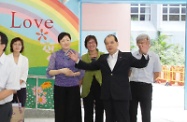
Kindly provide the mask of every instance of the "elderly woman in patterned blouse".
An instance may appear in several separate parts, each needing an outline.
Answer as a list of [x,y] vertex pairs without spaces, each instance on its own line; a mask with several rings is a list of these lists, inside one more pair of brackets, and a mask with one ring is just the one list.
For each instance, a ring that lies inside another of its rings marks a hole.
[[66,32],[63,32],[58,35],[58,41],[62,48],[62,49],[52,54],[47,71],[47,77],[51,77],[55,76],[54,91],[54,104],[55,118],[55,122],[81,122],[81,113],[80,94],[80,90],[79,85],[82,78],[84,74],[84,71],[79,69],[75,68],[75,62],[70,59],[67,55],[70,50],[74,52],[76,52],[74,50],[70,49],[71,39],[71,38],[70,34]]

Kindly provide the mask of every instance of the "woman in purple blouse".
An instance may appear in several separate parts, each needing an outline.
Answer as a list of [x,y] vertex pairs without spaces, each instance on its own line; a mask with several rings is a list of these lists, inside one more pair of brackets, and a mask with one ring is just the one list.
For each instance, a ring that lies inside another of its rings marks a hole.
[[70,50],[74,52],[76,52],[74,50],[70,49],[71,39],[71,38],[70,34],[66,32],[63,32],[58,35],[58,41],[62,48],[62,49],[52,54],[47,71],[47,73],[48,77],[52,77],[55,76],[54,91],[54,106],[55,118],[55,122],[80,122],[82,121],[81,116],[81,112],[80,95],[80,91],[79,87],[80,81],[84,75],[84,71],[79,69],[75,68],[75,62],[68,57],[67,55]]

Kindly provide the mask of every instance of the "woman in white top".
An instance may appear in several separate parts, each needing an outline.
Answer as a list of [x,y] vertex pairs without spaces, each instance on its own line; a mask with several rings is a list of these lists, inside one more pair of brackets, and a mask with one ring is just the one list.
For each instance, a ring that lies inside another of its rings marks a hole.
[[21,53],[23,52],[24,48],[24,43],[22,39],[18,37],[16,37],[12,39],[10,45],[10,51],[13,53],[9,54],[9,55],[14,62],[15,62],[19,69],[20,83],[20,90],[16,91],[18,92],[14,94],[13,101],[11,102],[18,102],[17,100],[17,96],[18,98],[21,103],[22,107],[25,107],[26,97],[26,82],[28,75],[28,69],[29,67],[28,62],[28,58],[22,55]]

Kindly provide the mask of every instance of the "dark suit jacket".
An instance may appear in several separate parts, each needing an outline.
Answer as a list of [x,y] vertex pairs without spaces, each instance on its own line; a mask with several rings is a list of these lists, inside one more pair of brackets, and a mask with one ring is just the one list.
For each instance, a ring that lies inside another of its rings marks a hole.
[[88,64],[80,60],[78,64],[76,64],[76,67],[81,69],[90,70],[99,70],[100,68],[102,75],[101,96],[101,99],[106,100],[110,99],[119,100],[130,100],[131,98],[131,92],[130,87],[128,74],[131,67],[142,68],[147,66],[148,60],[146,60],[144,56],[139,60],[132,56],[131,52],[123,52],[119,51],[118,58],[113,70],[114,71],[111,71],[107,61],[109,54],[105,54],[100,56],[100,58],[96,61],[92,63]]

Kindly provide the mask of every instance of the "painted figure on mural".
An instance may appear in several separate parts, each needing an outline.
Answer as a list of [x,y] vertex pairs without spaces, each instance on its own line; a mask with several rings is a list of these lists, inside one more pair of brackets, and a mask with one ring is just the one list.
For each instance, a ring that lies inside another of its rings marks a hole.
[[54,104],[55,118],[55,122],[81,122],[81,111],[80,94],[80,90],[79,86],[80,82],[84,75],[84,71],[79,69],[75,68],[75,62],[68,57],[68,52],[71,51],[75,53],[77,53],[72,49],[70,48],[71,42],[71,36],[68,32],[63,32],[58,35],[58,41],[61,47],[62,48],[58,51],[57,51],[51,55],[49,64],[47,70],[47,75],[49,78],[55,76],[54,89]]

